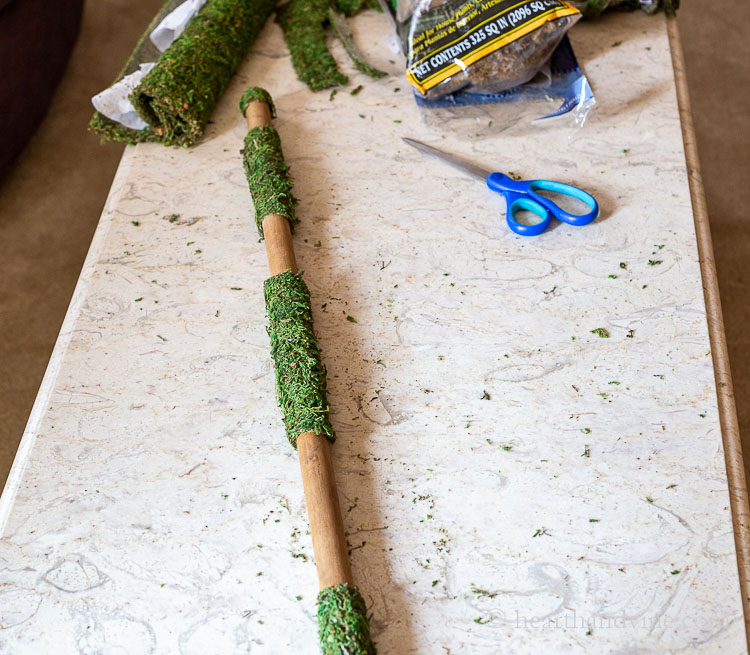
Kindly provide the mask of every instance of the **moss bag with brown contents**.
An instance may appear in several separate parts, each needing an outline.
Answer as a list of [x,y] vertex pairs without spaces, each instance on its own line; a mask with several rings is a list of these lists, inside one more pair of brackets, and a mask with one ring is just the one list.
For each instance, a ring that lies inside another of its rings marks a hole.
[[148,123],[148,127],[141,130],[130,129],[95,112],[89,126],[104,138],[131,144],[146,141],[160,142],[166,145],[190,146],[202,135],[211,113],[233,74],[274,9],[277,0],[208,0],[170,47],[161,56],[147,37],[167,14],[180,4],[180,0],[168,0],[149,26],[116,81],[137,69],[142,62],[158,61],[129,97],[140,117]]

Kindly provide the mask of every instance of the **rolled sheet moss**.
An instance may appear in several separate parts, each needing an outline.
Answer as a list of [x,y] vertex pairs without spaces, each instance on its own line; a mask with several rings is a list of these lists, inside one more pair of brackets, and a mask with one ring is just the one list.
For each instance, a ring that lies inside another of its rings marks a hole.
[[271,355],[275,363],[276,385],[279,404],[282,410],[288,440],[295,449],[299,435],[310,432],[325,436],[332,442],[336,439],[329,418],[329,408],[326,397],[326,372],[314,334],[309,292],[302,278],[302,273],[294,274],[289,270],[266,279],[264,286],[266,309],[269,321],[268,331],[271,344]]
[[344,584],[323,589],[318,595],[318,617],[320,646],[323,655],[376,655],[376,648],[371,638],[364,601],[356,588]]
[[159,134],[166,145],[175,144],[190,145],[201,136],[212,111],[236,69],[273,10],[276,0],[207,0],[206,4],[190,22],[183,33],[167,50],[130,96],[138,114]]
[[140,63],[156,60],[156,64],[129,97],[137,112],[150,126],[142,130],[129,129],[95,112],[89,126],[104,138],[132,144],[143,141],[159,141],[166,145],[191,145],[200,137],[218,100],[236,69],[273,10],[276,0],[208,0],[198,13],[190,22],[181,36],[161,55],[150,42],[148,35],[166,14],[180,4],[180,0],[170,0],[157,15],[141,38],[123,70],[116,81],[137,69]]
[[367,63],[355,44],[344,15],[352,15],[364,7],[379,8],[375,0],[300,0],[291,0],[277,9],[277,20],[281,26],[289,49],[294,69],[299,79],[304,82],[313,90],[345,85],[348,81],[347,76],[341,73],[328,48],[327,41],[326,28],[330,23],[335,34],[339,37],[357,69],[373,77],[380,77],[386,74]]
[[282,152],[280,138],[276,130],[270,126],[260,126],[249,130],[245,138],[242,153],[244,167],[254,205],[256,225],[261,238],[263,238],[262,220],[269,214],[283,215],[289,222],[292,230],[298,221],[295,214],[294,207],[296,200],[292,195],[292,184]]

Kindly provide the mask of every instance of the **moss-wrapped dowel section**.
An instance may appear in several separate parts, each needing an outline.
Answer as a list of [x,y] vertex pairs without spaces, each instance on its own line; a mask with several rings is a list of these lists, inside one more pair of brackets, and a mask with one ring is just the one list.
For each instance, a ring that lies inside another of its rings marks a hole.
[[[261,238],[263,238],[263,219],[270,214],[284,216],[289,223],[292,230],[298,221],[294,209],[296,202],[291,192],[293,186],[288,173],[288,169],[282,153],[280,137],[274,127],[261,125],[249,130],[244,140],[243,163],[255,210],[256,225]],[[273,112],[273,104],[269,105]]]
[[291,445],[296,448],[298,436],[307,432],[324,435],[331,441],[335,440],[334,432],[329,420],[329,408],[326,397],[326,372],[314,334],[309,291],[301,275],[287,271],[266,279],[264,286],[266,309],[269,320],[268,331],[271,343],[271,354],[275,364],[277,393],[286,428],[287,437]]
[[130,129],[95,112],[89,126],[104,138],[131,144],[143,141],[159,141],[166,145],[190,146],[201,136],[217,102],[242,59],[272,13],[277,0],[208,0],[175,41],[160,57],[147,37],[161,18],[181,2],[170,0],[160,12],[141,39],[116,81],[137,69],[140,63],[151,61],[158,62],[129,96],[139,116],[150,125],[142,130]]
[[318,617],[320,646],[323,655],[375,655],[376,649],[370,635],[369,625],[367,620],[365,603],[356,587],[345,584],[323,589],[318,595]]

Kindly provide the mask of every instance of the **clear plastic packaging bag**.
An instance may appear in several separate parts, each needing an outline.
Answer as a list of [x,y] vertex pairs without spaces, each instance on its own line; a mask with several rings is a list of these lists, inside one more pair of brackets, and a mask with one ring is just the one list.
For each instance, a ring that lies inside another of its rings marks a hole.
[[479,93],[466,88],[437,99],[427,99],[415,90],[414,96],[418,105],[429,110],[421,114],[428,125],[443,126],[450,125],[451,130],[472,138],[508,129],[518,134],[548,126],[567,127],[571,138],[586,122],[596,103],[589,81],[581,70],[570,42],[566,35],[543,67],[529,82],[498,93]]
[[397,0],[394,13],[398,31],[407,59],[406,78],[425,99],[438,99],[461,90],[487,94],[499,93],[527,82],[541,70],[568,30],[582,16],[577,9],[564,0],[530,0],[520,3],[515,0]]

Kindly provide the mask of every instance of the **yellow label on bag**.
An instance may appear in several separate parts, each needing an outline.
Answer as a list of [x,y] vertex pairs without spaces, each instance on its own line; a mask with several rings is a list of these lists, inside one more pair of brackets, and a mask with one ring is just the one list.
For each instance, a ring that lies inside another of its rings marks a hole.
[[564,0],[527,0],[520,2],[516,0],[468,0],[454,5],[455,9],[442,13],[445,17],[437,23],[434,15],[426,12],[419,18],[409,36],[409,64],[406,71],[407,80],[422,93],[448,78],[465,70],[469,65],[542,26],[549,21],[581,12]]

